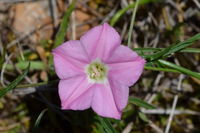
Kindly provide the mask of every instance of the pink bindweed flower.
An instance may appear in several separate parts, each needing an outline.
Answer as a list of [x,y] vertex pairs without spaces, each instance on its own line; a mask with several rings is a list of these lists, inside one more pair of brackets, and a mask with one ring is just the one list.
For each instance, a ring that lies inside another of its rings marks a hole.
[[68,41],[53,50],[54,60],[54,64],[57,75],[61,79],[59,83],[59,94],[61,101],[62,109],[79,110],[83,110],[87,109],[91,107],[96,113],[102,116],[111,118],[120,119],[122,111],[125,107],[127,105],[129,92],[129,86],[133,85],[139,78],[144,68],[145,60],[130,49],[128,47],[121,45],[121,40],[119,35],[114,28],[105,23],[103,25],[97,26],[93,28],[86,33],[78,40],[74,40]]

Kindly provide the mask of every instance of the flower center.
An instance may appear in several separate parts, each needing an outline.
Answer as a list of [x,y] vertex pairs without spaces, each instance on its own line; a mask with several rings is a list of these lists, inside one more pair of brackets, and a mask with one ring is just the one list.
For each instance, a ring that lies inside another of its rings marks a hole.
[[88,65],[87,64],[86,70],[87,76],[90,82],[95,83],[104,83],[106,79],[107,75],[107,71],[108,69],[106,65],[100,61],[98,60],[96,60],[92,62]]

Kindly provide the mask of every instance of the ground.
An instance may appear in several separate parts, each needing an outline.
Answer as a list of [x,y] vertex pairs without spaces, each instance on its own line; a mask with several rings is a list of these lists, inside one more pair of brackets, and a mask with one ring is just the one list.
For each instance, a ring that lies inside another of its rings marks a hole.
[[[0,133],[25,133],[32,132],[35,122],[41,112],[47,108],[48,110],[43,116],[38,128],[37,132],[46,133],[44,132],[53,133],[57,132],[62,133],[68,132],[75,133],[99,133],[96,117],[92,110],[80,111],[64,111],[60,110],[60,101],[57,92],[57,84],[58,78],[55,73],[50,61],[52,48],[55,42],[55,38],[64,14],[68,7],[71,1],[59,0],[4,0],[0,2],[0,66],[1,70],[0,81],[0,89],[4,88],[13,81],[16,77],[22,73],[30,61],[32,64],[28,74],[16,89],[6,94],[0,101]],[[196,133],[200,132],[200,80],[183,74],[170,72],[156,71],[145,69],[139,81],[134,86],[130,87],[130,95],[141,99],[155,106],[156,109],[143,109],[131,103],[124,109],[122,120],[120,121],[111,120],[112,125],[118,132],[127,133],[167,133],[166,128],[170,124],[170,133]],[[200,32],[200,2],[197,0],[140,0],[146,3],[139,5],[136,16],[132,36],[131,48],[144,48],[148,47],[155,48],[165,48],[177,42],[177,40],[183,41],[191,37]],[[122,39],[122,44],[127,45],[128,34],[132,13],[132,8],[128,10],[113,24],[113,18],[119,11],[135,1],[131,0],[78,0],[71,16],[65,40],[79,39],[82,34],[91,28],[104,22],[112,23],[114,27],[119,33]],[[181,66],[196,72],[200,72],[200,56],[199,52],[193,53],[178,52],[166,59]],[[177,100],[172,121],[169,123],[169,119],[173,106],[176,100]],[[41,83],[42,85],[35,87],[19,86],[36,83]],[[194,48],[200,48],[200,40],[189,47]]]

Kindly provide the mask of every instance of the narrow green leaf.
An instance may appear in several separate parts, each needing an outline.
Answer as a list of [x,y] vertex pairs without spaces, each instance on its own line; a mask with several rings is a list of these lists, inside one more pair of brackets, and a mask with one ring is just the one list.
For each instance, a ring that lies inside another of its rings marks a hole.
[[129,97],[129,102],[134,104],[140,107],[143,107],[147,109],[155,109],[155,107],[153,105],[149,104],[146,102],[138,98],[133,97]]
[[99,133],[106,133],[104,129],[101,124],[97,122],[96,124],[98,132]]
[[99,121],[100,121],[100,122],[106,133],[117,133],[117,132],[113,127],[109,120],[110,119],[99,117],[101,116],[97,116]]
[[148,124],[149,120],[148,117],[143,113],[142,112],[138,112],[138,114],[139,118],[145,122],[147,122]]
[[[112,18],[110,22],[111,26],[114,26],[116,22],[120,19],[120,17],[124,14],[130,9],[135,7],[135,2],[131,4],[130,4],[126,7],[118,11]],[[140,0],[138,4],[141,5],[142,5],[152,2],[157,2],[161,0]]]
[[3,63],[5,61],[6,49],[4,45],[3,44],[3,49],[2,56],[0,56],[0,69],[2,69]]
[[[45,66],[44,62],[40,61],[30,61],[30,70],[45,70]],[[15,66],[21,70],[25,70],[27,67],[29,63],[28,61],[21,61],[15,64]],[[6,67],[7,70],[12,70],[16,68],[11,64],[7,64]]]
[[172,69],[168,68],[156,67],[146,66],[146,64],[144,68],[148,70],[159,71],[170,72],[177,73],[181,73],[179,71]]
[[196,41],[200,39],[200,33],[198,34],[197,34],[194,36],[184,41],[180,42],[178,42],[164,49],[163,49],[160,51],[156,53],[146,56],[145,57],[145,58],[151,60],[149,61],[157,60],[161,58],[164,58],[168,56],[173,53],[177,52],[189,46],[195,42]]
[[[146,52],[155,52],[160,51],[166,48],[133,48],[133,50],[139,53],[141,52],[145,53]],[[176,52],[179,52],[192,53],[200,53],[200,49],[198,48],[185,48],[179,51]]]
[[134,9],[132,14],[131,21],[128,34],[128,40],[127,45],[130,49],[131,47],[131,42],[133,27],[135,22],[136,12],[137,14],[138,5],[140,0],[136,0]]
[[171,48],[168,52],[163,55],[163,56],[167,56],[178,51],[180,51],[180,50],[185,48],[189,46],[195,42],[196,41],[200,39],[200,33],[198,34],[197,34],[190,38],[182,42],[177,43],[177,44],[172,47]]
[[159,51],[165,48],[133,48],[133,51],[140,52],[144,52],[142,53],[147,52],[154,52]]
[[198,79],[200,79],[200,73],[196,72],[194,72],[186,68],[182,67],[170,62],[163,60],[159,59],[161,60],[158,60],[158,62],[164,65],[174,69],[183,73],[184,74],[194,77]]
[[200,49],[196,48],[186,48],[181,50],[180,51],[180,52],[191,53],[200,53]]
[[29,70],[30,66],[30,63],[29,63],[25,71],[20,75],[13,81],[5,88],[1,90],[0,91],[0,99],[2,97],[8,92],[16,87],[23,79],[27,74]]
[[44,115],[48,110],[47,108],[43,110],[42,111],[39,115],[34,125],[33,129],[33,133],[37,133],[37,130],[41,121],[41,120]]
[[57,34],[56,35],[54,46],[54,48],[63,43],[64,41],[68,26],[71,14],[75,7],[76,0],[73,0],[72,2],[67,9],[64,15],[62,22],[61,22],[59,30]]

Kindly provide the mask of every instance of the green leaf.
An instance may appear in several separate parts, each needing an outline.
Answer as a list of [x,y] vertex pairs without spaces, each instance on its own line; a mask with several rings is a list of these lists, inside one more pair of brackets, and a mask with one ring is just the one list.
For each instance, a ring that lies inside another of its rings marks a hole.
[[[146,52],[155,52],[160,51],[166,48],[133,48],[133,50],[139,53],[141,52],[145,53]],[[198,48],[185,48],[179,51],[176,52],[179,52],[192,53],[200,53],[200,49]]]
[[178,71],[173,69],[167,68],[157,67],[153,67],[145,65],[145,67],[144,68],[148,70],[159,71],[170,72],[177,73],[181,73]]
[[0,56],[0,69],[2,69],[3,63],[5,61],[6,49],[4,45],[3,44],[3,49],[2,56]]
[[161,60],[158,60],[158,62],[164,65],[174,69],[175,70],[182,72],[184,74],[194,77],[198,79],[200,79],[200,73],[196,72],[194,72],[186,68],[182,67],[170,62],[163,60],[159,59]]
[[200,53],[200,49],[196,48],[186,48],[181,50],[180,51],[180,52],[193,53]]
[[97,116],[97,117],[100,122],[106,133],[117,133],[117,132],[113,127],[109,120],[110,119],[99,117],[101,116]]
[[[30,70],[45,70],[45,66],[44,62],[40,61],[29,61],[31,62],[25,61],[21,61],[15,64],[15,66],[21,70],[25,70],[28,64],[30,63]],[[13,65],[11,64],[7,64],[6,67],[7,70],[11,70],[15,69]]]
[[73,0],[72,2],[67,9],[64,15],[62,22],[61,22],[59,30],[57,34],[56,35],[54,46],[54,48],[63,43],[64,41],[67,30],[68,27],[71,14],[75,7],[76,0]]
[[167,56],[178,51],[180,51],[180,50],[185,48],[189,46],[195,42],[196,41],[200,39],[200,33],[198,34],[197,34],[190,38],[182,42],[180,42],[172,46],[168,52],[163,55],[163,56]]
[[106,133],[103,127],[102,128],[102,124],[97,122],[96,124],[98,133]]
[[0,91],[0,99],[2,97],[8,92],[16,87],[23,79],[27,74],[29,70],[30,66],[30,63],[29,63],[25,71],[20,75],[13,81],[5,88],[1,90]]
[[129,97],[129,102],[134,104],[140,107],[143,107],[147,109],[155,109],[155,107],[153,105],[149,104],[146,102],[138,98],[133,97]]
[[138,114],[139,118],[145,122],[147,122],[148,124],[149,120],[148,117],[143,113],[142,112],[138,112]]
[[177,52],[189,46],[195,42],[196,41],[200,39],[200,33],[198,34],[197,34],[194,36],[182,42],[178,42],[158,52],[147,56],[145,56],[145,58],[151,61],[161,59],[159,58],[164,58],[172,54],[173,53]]
[[[130,9],[135,7],[135,2],[131,4],[130,4],[126,7],[118,11],[112,18],[110,22],[111,26],[114,26],[116,22],[120,19],[120,17],[124,14]],[[152,2],[157,2],[161,0],[140,0],[138,4],[141,5],[142,5]]]
[[43,110],[42,111],[39,115],[34,125],[33,129],[33,133],[37,133],[37,130],[41,121],[41,120],[44,115],[48,110],[47,108]]

